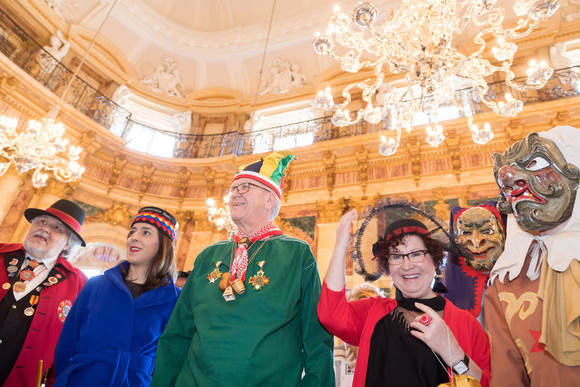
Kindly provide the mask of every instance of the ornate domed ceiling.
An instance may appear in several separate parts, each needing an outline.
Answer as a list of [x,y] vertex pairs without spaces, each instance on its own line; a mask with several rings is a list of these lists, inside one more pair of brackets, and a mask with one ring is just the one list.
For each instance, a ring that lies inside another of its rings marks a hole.
[[[182,85],[178,85],[179,95],[186,95],[195,91],[217,88],[227,88],[245,95],[255,95],[273,6],[273,20],[262,79],[262,87],[272,80],[271,70],[276,59],[284,57],[300,71],[307,83],[312,83],[318,74],[336,65],[335,61],[316,55],[311,45],[315,32],[325,30],[335,4],[346,10],[352,9],[356,1],[299,0],[118,0],[100,35],[115,45],[125,58],[118,58],[132,66],[133,75],[138,81],[152,76],[157,68],[170,65],[179,74]],[[93,31],[98,29],[114,0],[63,0],[59,12],[64,20],[73,26],[85,27]],[[383,11],[393,6],[394,1],[377,1],[376,5]]]

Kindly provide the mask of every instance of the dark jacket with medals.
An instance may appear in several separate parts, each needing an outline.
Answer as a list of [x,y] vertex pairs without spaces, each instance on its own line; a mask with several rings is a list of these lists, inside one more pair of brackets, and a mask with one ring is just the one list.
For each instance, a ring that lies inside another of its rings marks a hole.
[[[87,279],[81,271],[70,264],[67,259],[59,256],[46,281],[10,307],[12,313],[4,316],[4,321],[0,321],[0,332],[4,332],[1,338],[0,351],[8,350],[12,352],[19,350],[19,354],[9,375],[4,383],[5,387],[17,387],[34,385],[37,375],[39,360],[43,360],[43,376],[54,362],[54,350],[64,322],[70,308]],[[17,275],[13,275],[6,269],[10,266],[17,266],[20,270],[20,265],[10,265],[15,259],[21,264],[25,254],[22,244],[6,244],[0,243],[0,302],[4,304],[14,297],[9,292],[13,292],[13,286],[17,279]],[[28,330],[23,343],[19,349],[20,344],[9,341],[18,335],[11,334],[9,326],[5,324],[8,318],[12,319],[17,318],[23,321],[16,326]],[[33,306],[30,302],[31,297],[38,297]],[[23,313],[29,308],[33,308],[33,313]]]

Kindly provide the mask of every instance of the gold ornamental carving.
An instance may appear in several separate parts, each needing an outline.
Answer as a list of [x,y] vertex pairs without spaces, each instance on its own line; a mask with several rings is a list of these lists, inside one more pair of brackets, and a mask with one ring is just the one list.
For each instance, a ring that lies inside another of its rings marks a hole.
[[143,166],[143,173],[140,185],[138,197],[138,201],[141,202],[144,195],[147,191],[149,187],[151,180],[153,174],[156,169],[150,161]]
[[209,167],[206,167],[204,173],[206,181],[207,189],[207,197],[213,197],[215,192],[215,183],[217,172],[213,169]]
[[458,183],[460,182],[461,167],[459,143],[460,138],[455,129],[449,129],[446,139],[449,154],[451,159],[452,171]]
[[512,119],[506,127],[505,129],[511,141],[515,142],[524,138],[526,134],[524,127],[519,119]]
[[38,189],[38,194],[49,194],[59,198],[69,198],[72,193],[73,193],[73,189],[69,183],[63,183],[52,178],[47,181],[45,186]]
[[347,208],[347,204],[344,198],[341,198],[334,201],[316,201],[316,208],[318,216],[318,223],[333,223],[338,222],[343,214],[345,209]]
[[324,162],[327,179],[326,181],[327,189],[329,193],[329,197],[332,198],[333,189],[334,189],[336,169],[335,162],[335,155],[329,151],[324,151]]
[[110,193],[112,189],[116,184],[120,175],[121,175],[123,169],[127,163],[127,159],[125,155],[121,153],[121,155],[115,158],[113,168],[112,174],[108,181],[108,186],[107,193]]
[[355,198],[351,197],[348,202],[348,207],[353,208],[355,208],[359,214],[368,206],[374,206],[375,203],[380,199],[380,195],[376,192],[375,194],[369,197],[363,196],[359,198]]
[[411,168],[413,177],[416,187],[419,187],[420,180],[421,176],[420,155],[420,144],[416,136],[410,135],[408,138],[407,146],[407,150],[408,150],[411,163]]
[[133,218],[133,214],[130,210],[128,206],[118,203],[114,203],[112,207],[104,211],[99,212],[86,219],[92,222],[102,222],[111,224],[115,226],[121,226],[127,228],[129,228]]
[[450,207],[444,199],[444,197],[447,193],[447,189],[442,187],[437,187],[432,191],[437,201],[433,208],[435,209],[437,216],[444,220],[449,218],[450,211]]
[[181,167],[180,169],[179,180],[179,189],[178,204],[179,208],[181,208],[183,204],[185,197],[186,197],[189,186],[189,182],[191,178],[192,173],[189,169],[185,167]]
[[356,147],[356,156],[358,168],[359,168],[360,184],[362,190],[363,196],[366,195],[366,191],[368,182],[368,152],[364,146],[360,145]]

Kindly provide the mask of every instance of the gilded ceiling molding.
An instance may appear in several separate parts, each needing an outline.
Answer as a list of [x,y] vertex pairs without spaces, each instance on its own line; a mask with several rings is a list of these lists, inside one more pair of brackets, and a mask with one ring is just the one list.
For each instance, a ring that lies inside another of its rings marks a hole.
[[75,189],[79,182],[73,183],[65,183],[58,181],[52,177],[50,177],[45,186],[41,187],[37,190],[38,194],[49,194],[59,198],[63,198],[65,199],[70,198]]
[[512,118],[509,122],[505,129],[508,135],[510,140],[512,143],[520,140],[524,138],[528,133],[523,126],[520,118]]
[[324,153],[324,161],[326,176],[326,183],[327,189],[329,193],[329,198],[332,198],[332,195],[334,188],[336,172],[336,168],[335,164],[336,158],[333,152],[327,150]]
[[210,167],[206,167],[204,172],[207,190],[206,196],[209,198],[209,197],[213,197],[215,193],[216,184],[215,183],[217,173],[216,170],[215,170]]
[[468,202],[469,197],[470,199],[471,190],[471,186],[464,186],[462,192],[459,193],[458,201],[458,205],[461,207],[465,208],[469,207]]
[[189,187],[189,182],[191,178],[192,174],[192,173],[189,169],[185,167],[181,167],[180,169],[179,180],[179,186],[178,207],[181,209]]
[[355,208],[359,214],[364,211],[364,209],[368,206],[374,206],[374,205],[380,198],[380,197],[379,193],[375,193],[375,194],[369,197],[364,196],[357,198],[355,198],[351,197],[348,201],[348,207],[353,208]]
[[460,137],[457,132],[454,128],[449,128],[447,131],[446,142],[450,158],[451,158],[452,172],[456,179],[457,183],[460,183],[461,165],[460,156]]
[[433,207],[435,210],[438,217],[447,222],[450,212],[450,208],[444,198],[447,193],[447,188],[441,187],[437,187],[432,190],[433,194],[437,201]]
[[140,203],[141,202],[144,195],[147,191],[151,182],[151,180],[152,176],[156,169],[153,165],[152,162],[147,162],[143,167],[143,175],[142,175],[139,189],[138,202]]
[[411,163],[411,168],[415,185],[418,189],[419,185],[421,176],[421,167],[420,144],[416,135],[408,135],[407,142],[407,149]]
[[322,201],[316,201],[316,209],[318,218],[317,223],[335,223],[339,221],[343,214],[345,209],[347,208],[347,204],[344,198],[340,198],[336,200]]
[[114,203],[112,207],[104,211],[99,212],[91,216],[87,217],[87,222],[102,222],[110,224],[114,226],[121,226],[129,229],[131,222],[133,218],[133,215],[129,208],[126,204]]
[[360,185],[362,190],[363,196],[366,195],[366,191],[368,182],[368,167],[369,163],[368,156],[368,152],[364,146],[365,145],[358,145],[355,152],[360,179]]
[[107,194],[110,194],[111,191],[116,184],[120,175],[121,175],[123,169],[127,163],[127,158],[125,154],[121,154],[115,158],[112,173],[108,181],[107,190]]

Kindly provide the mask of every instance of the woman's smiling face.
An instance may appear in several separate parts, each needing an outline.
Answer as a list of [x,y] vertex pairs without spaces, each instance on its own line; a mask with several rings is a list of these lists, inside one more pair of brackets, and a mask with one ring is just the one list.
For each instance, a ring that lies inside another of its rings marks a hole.
[[[389,272],[394,284],[402,293],[405,298],[431,298],[435,295],[432,290],[431,286],[435,273],[435,266],[431,254],[427,253],[423,261],[419,263],[412,263],[407,256],[403,259],[402,264],[396,265],[389,265]],[[427,250],[423,241],[419,236],[412,234],[408,234],[401,239],[401,243],[389,251],[389,254],[406,254],[420,250]]]

